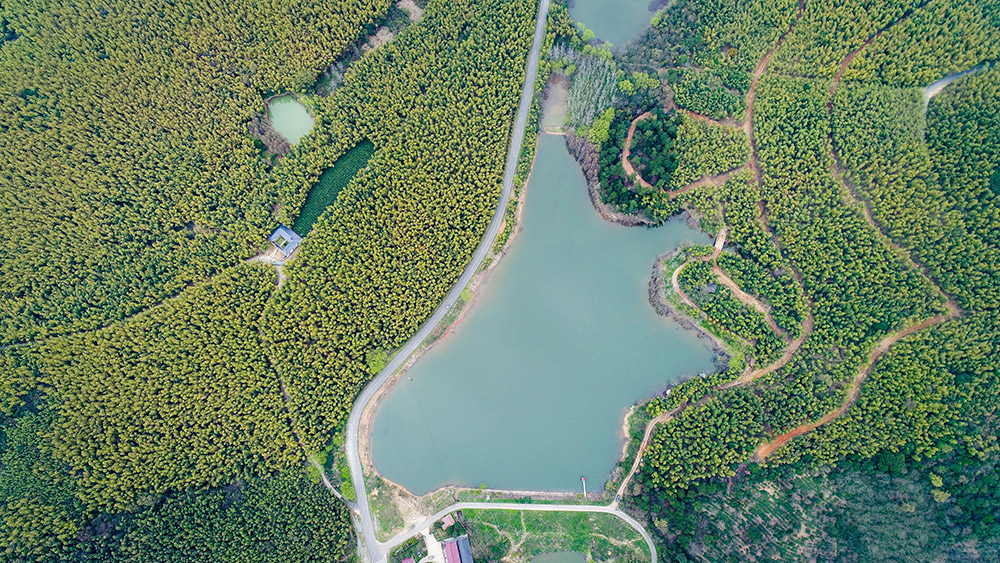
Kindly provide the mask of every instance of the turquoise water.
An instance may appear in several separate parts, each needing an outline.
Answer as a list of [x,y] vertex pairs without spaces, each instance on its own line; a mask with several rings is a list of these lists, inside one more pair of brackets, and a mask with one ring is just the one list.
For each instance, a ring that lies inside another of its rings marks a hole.
[[580,490],[580,476],[587,476],[589,491],[600,490],[622,453],[622,419],[630,404],[662,391],[667,384],[713,369],[713,353],[694,335],[655,313],[648,300],[648,282],[655,259],[686,241],[710,244],[709,238],[676,219],[657,229],[623,227],[602,220],[592,207],[582,173],[559,136],[543,135],[527,194],[522,230],[461,324],[419,360],[382,402],[372,425],[373,460],[380,473],[419,495],[447,484],[534,490]]
[[304,106],[291,95],[285,95],[271,99],[268,105],[268,115],[273,128],[284,138],[294,145],[312,129],[314,121]]
[[638,36],[651,20],[654,13],[649,10],[650,0],[573,0],[569,9],[570,16],[575,20],[580,22],[593,31],[597,37],[614,45],[621,45]]
[[531,558],[530,563],[586,563],[587,560],[584,554],[577,552],[552,552],[541,554]]

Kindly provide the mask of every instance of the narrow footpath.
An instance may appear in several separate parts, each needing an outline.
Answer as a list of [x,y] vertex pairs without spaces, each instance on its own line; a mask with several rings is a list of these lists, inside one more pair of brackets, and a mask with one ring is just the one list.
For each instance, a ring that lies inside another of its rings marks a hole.
[[[753,73],[746,100],[747,112],[742,128],[748,137],[750,145],[750,160],[746,166],[752,171],[755,184],[760,188],[762,180],[752,121],[757,85],[764,73],[774,53],[799,21],[805,8],[804,0],[799,0],[797,14],[787,29],[762,59]],[[717,388],[716,392],[736,386],[749,384],[758,378],[781,368],[791,359],[813,329],[812,305],[809,301],[809,311],[803,323],[800,336],[790,343],[784,354],[776,362],[757,370],[749,370],[735,381]],[[642,458],[647,449],[656,427],[667,422],[684,410],[689,405],[683,404],[672,410],[658,416],[648,423],[631,469],[618,488],[617,495],[622,495],[641,464]],[[723,249],[728,231],[727,227],[721,230],[715,242],[713,253],[706,257],[698,257],[692,260],[714,261]],[[676,268],[671,277],[672,287],[684,303],[696,309],[691,299],[679,287],[679,272],[687,263]],[[767,222],[765,205],[762,199],[760,203],[762,225],[782,255],[781,247],[776,235]],[[798,285],[804,290],[801,275],[789,262],[790,273]],[[756,308],[754,304],[748,301],[743,301],[749,305]],[[740,294],[751,297],[741,290]]]
[[[919,273],[925,280],[945,301],[945,313],[937,315],[889,334],[874,347],[850,384],[845,398],[841,405],[823,416],[820,420],[803,424],[775,438],[772,442],[759,446],[756,451],[756,458],[763,460],[792,439],[809,432],[841,416],[855,403],[859,396],[864,382],[881,357],[896,343],[907,336],[960,316],[961,311],[953,299],[936,284],[926,267],[915,261],[909,251],[890,238],[874,218],[870,202],[862,198],[858,189],[846,176],[846,170],[831,130],[828,136],[830,147],[831,173],[841,185],[846,205],[859,209],[880,240],[899,254],[909,266]],[[893,26],[905,20],[916,10],[929,3],[925,2],[878,31],[844,58],[834,76],[829,93],[827,108],[828,119],[833,120],[833,102],[843,74],[856,56]]]

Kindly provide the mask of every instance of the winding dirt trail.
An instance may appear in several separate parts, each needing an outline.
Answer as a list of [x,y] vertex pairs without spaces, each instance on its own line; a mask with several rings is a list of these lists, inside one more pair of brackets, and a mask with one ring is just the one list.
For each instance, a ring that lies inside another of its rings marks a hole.
[[[234,266],[220,267],[218,271],[196,282],[190,282],[174,294],[163,298],[159,301],[137,310],[120,319],[110,321],[106,324],[90,328],[43,336],[29,340],[11,342],[0,345],[0,351],[27,347],[44,344],[51,341],[63,338],[72,338],[87,334],[104,332],[114,327],[126,324],[148,314],[152,311],[164,306],[169,303],[183,298],[188,291],[194,288],[209,284],[218,276]],[[279,289],[285,279],[280,266],[286,262],[277,263],[262,251],[256,255],[241,262],[246,263],[263,263],[275,266],[277,272],[276,285]]]
[[749,168],[749,162],[717,175],[705,176],[676,190],[667,192],[669,197],[673,199],[693,189],[709,185],[715,187],[719,187],[726,183],[733,175]]
[[847,396],[841,405],[817,421],[802,425],[776,438],[772,442],[759,446],[756,451],[757,457],[762,460],[786,443],[796,437],[811,431],[841,416],[858,398],[864,381],[882,355],[889,350],[891,346],[903,338],[932,326],[954,318],[954,314],[950,312],[930,318],[889,335],[879,342],[869,354],[867,359],[848,388]]
[[757,89],[758,84],[775,52],[783,43],[786,38],[801,18],[805,8],[805,0],[799,0],[797,13],[787,29],[761,60],[751,76],[751,81],[746,100],[746,115],[743,125],[743,130],[747,134],[751,151],[751,168],[758,186],[762,185],[762,175],[760,171],[758,160],[759,159],[753,125],[753,115]]
[[[774,53],[801,17],[805,7],[804,0],[799,0],[797,14],[787,30],[781,35],[773,47],[767,52],[754,71],[746,100],[747,112],[742,128],[748,136],[750,147],[750,160],[746,165],[722,175],[728,179],[729,175],[748,167],[751,171],[759,188],[761,184],[761,174],[759,169],[757,148],[753,134],[752,117],[757,85]],[[787,364],[812,330],[814,325],[810,302],[809,312],[803,323],[799,337],[790,343],[783,356],[773,363],[758,370],[748,370],[736,381],[719,387],[716,391],[748,383]],[[670,420],[689,406],[685,403],[656,417],[648,423],[631,469],[618,488],[617,495],[622,495],[637,471],[656,427]],[[733,293],[739,299],[756,309],[765,305],[741,290],[729,277],[722,273],[720,279]],[[728,226],[722,229],[714,244],[714,250],[711,255],[695,258],[705,261],[715,261],[724,247],[729,230]],[[679,287],[679,273],[689,261],[675,269],[671,277],[672,287],[684,303],[696,309],[692,301]],[[640,116],[630,127],[622,162],[627,172],[633,169],[628,161],[628,151]],[[764,228],[781,253],[781,248],[773,230],[767,223],[764,202],[760,201],[761,219]],[[791,274],[800,287],[804,287],[800,273],[789,263]],[[691,189],[690,184],[685,191]]]
[[[748,164],[758,190],[762,189],[762,175],[759,163],[759,156],[753,124],[753,118],[758,85],[774,54],[802,17],[805,7],[805,0],[799,0],[797,13],[786,30],[766,53],[753,72],[746,100],[746,115],[743,125],[743,129],[748,138],[750,149],[750,160]],[[814,328],[814,319],[812,313],[813,304],[806,294],[801,272],[788,260],[789,272],[796,283],[803,291],[808,307],[806,318],[803,320],[799,336],[790,342],[782,356],[771,364],[755,370],[748,370],[738,379],[720,387],[720,390],[746,385],[765,375],[772,373],[785,366],[799,349]],[[760,213],[759,217],[762,227],[778,250],[779,255],[784,256],[784,251],[774,230],[768,222],[766,204],[762,198],[758,204]]]
[[754,370],[747,370],[740,378],[719,387],[719,390],[723,390],[750,384],[759,378],[775,371],[785,366],[799,349],[813,329],[814,325],[813,317],[810,313],[803,322],[801,331],[798,337],[789,343],[781,357],[777,360],[761,368]]
[[631,146],[638,123],[653,116],[652,112],[647,111],[634,119],[630,125],[621,158],[621,164],[628,178],[635,177],[642,186],[651,190],[655,188],[641,176],[634,168],[629,159]]
[[743,124],[732,121],[728,118],[721,121],[699,113],[684,108],[676,107],[674,108],[679,112],[699,121],[722,127],[726,127],[739,129],[743,127]]
[[[809,432],[843,415],[857,400],[864,382],[881,357],[897,342],[910,335],[960,316],[962,312],[953,299],[934,282],[927,268],[915,261],[909,251],[891,239],[874,218],[870,202],[862,198],[858,189],[846,176],[846,168],[843,164],[831,130],[828,136],[830,145],[831,173],[843,188],[842,192],[846,203],[860,210],[863,217],[871,225],[879,239],[897,252],[907,264],[919,273],[937,293],[945,299],[945,312],[899,330],[886,336],[873,348],[849,386],[847,395],[840,406],[823,416],[820,420],[801,425],[775,438],[772,442],[758,446],[755,457],[762,461],[779,448],[794,438]],[[912,10],[876,33],[845,57],[834,76],[829,93],[827,107],[828,119],[833,120],[833,101],[844,72],[859,53],[891,27],[907,18]],[[926,2],[914,9],[925,6]]]
[[683,404],[669,411],[663,413],[648,422],[641,442],[638,449],[630,471],[622,481],[616,493],[616,499],[623,495],[627,486],[639,468],[644,454],[648,446],[655,429],[661,424],[667,422],[686,408],[687,404]]
[[[630,178],[635,178],[644,188],[652,190],[656,188],[643,178],[630,161],[632,143],[639,122],[653,117],[652,112],[647,111],[637,117],[631,122],[620,160],[626,175]],[[669,197],[673,199],[693,189],[708,185],[717,187],[725,183],[732,175],[749,167],[749,162],[717,175],[707,175],[676,190],[667,191]],[[703,115],[680,108],[674,108],[678,111],[698,120],[724,127],[734,127]]]

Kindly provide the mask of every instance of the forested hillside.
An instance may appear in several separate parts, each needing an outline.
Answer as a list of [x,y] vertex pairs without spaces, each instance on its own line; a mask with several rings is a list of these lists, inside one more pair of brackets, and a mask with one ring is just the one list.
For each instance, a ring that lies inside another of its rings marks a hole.
[[454,283],[485,230],[498,196],[510,126],[524,72],[524,60],[530,44],[534,2],[450,1],[426,12],[420,25],[358,63],[345,82],[330,98],[320,100],[321,130],[314,138],[330,143],[314,152],[305,151],[283,163],[285,185],[305,191],[308,179],[318,175],[330,146],[348,148],[363,137],[371,140],[377,148],[366,168],[341,192],[337,206],[318,220],[295,262],[287,267],[288,283],[271,301],[265,314],[266,340],[290,396],[290,407],[308,450],[320,449],[332,430],[345,420],[357,392],[370,376],[366,359],[370,353],[397,348],[428,317]]
[[277,10],[256,2],[227,3],[223,7],[196,2],[108,2],[99,6],[74,2],[3,2],[0,16],[18,37],[0,44],[0,89],[4,111],[0,112],[0,149],[6,157],[0,165],[1,230],[8,240],[0,267],[0,343],[101,326],[152,305],[252,254],[271,224],[268,211],[275,198],[274,184],[266,180],[267,167],[246,128],[252,115],[263,110],[264,95],[307,86],[390,2],[386,0],[322,4],[301,0]]
[[[341,561],[354,553],[348,509],[304,471],[307,457],[323,449],[345,419],[356,392],[370,376],[365,357],[400,344],[427,317],[468,260],[493,213],[537,7],[531,0],[432,2],[388,44],[343,60],[340,55],[391,14],[388,0],[320,3],[303,0],[290,3],[173,4],[3,3],[0,80],[6,112],[0,120],[2,227],[10,242],[2,258],[0,381],[0,529],[6,561],[190,561]],[[304,210],[313,229],[283,273],[253,257],[277,221],[293,224],[320,175],[346,155],[357,161],[355,178],[337,177],[332,205]],[[268,96],[288,90],[304,95],[317,126],[287,154],[274,159],[250,135]],[[316,79],[346,60],[343,81],[315,95]]]
[[[1000,262],[997,197],[1000,192],[1000,72],[1000,12],[996,3],[955,0],[772,3],[756,0],[685,0],[661,10],[644,36],[613,54],[617,63],[658,73],[663,85],[660,106],[728,134],[728,147],[745,134],[750,147],[746,170],[671,186],[679,202],[728,243],[717,257],[704,248],[690,248],[667,263],[665,292],[674,305],[732,344],[730,370],[686,383],[650,404],[650,414],[660,416],[631,492],[630,504],[657,530],[667,560],[773,560],[781,557],[860,560],[995,559],[998,545],[995,465],[998,450],[1000,372],[993,361],[1000,339],[995,319]],[[643,179],[621,174],[622,128],[648,129],[640,115],[650,107],[624,99],[615,104],[611,138],[619,146],[602,148],[601,175],[615,186],[608,201],[624,211],[642,211]],[[652,144],[639,138],[640,164],[660,162],[677,150],[679,140],[664,138]],[[972,70],[941,90],[926,88],[939,78]],[[897,524],[885,520],[891,502],[902,515]],[[805,503],[818,490],[835,502]],[[705,165],[724,154],[721,149],[696,159]],[[929,504],[937,520],[912,515]],[[897,554],[889,539],[904,536]],[[720,493],[736,488],[740,501]],[[654,165],[636,168],[656,177]],[[863,497],[877,488],[875,505]]]

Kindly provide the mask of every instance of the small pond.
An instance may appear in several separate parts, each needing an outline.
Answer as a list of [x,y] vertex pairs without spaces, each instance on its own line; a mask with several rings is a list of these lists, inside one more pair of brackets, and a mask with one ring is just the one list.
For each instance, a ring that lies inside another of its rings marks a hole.
[[598,38],[616,45],[621,45],[637,37],[650,22],[655,12],[649,7],[660,8],[666,3],[655,0],[571,0],[569,10],[570,16],[592,30]]
[[314,121],[305,107],[293,95],[283,95],[271,99],[267,105],[268,116],[272,126],[280,135],[294,145],[311,130],[314,125]]

